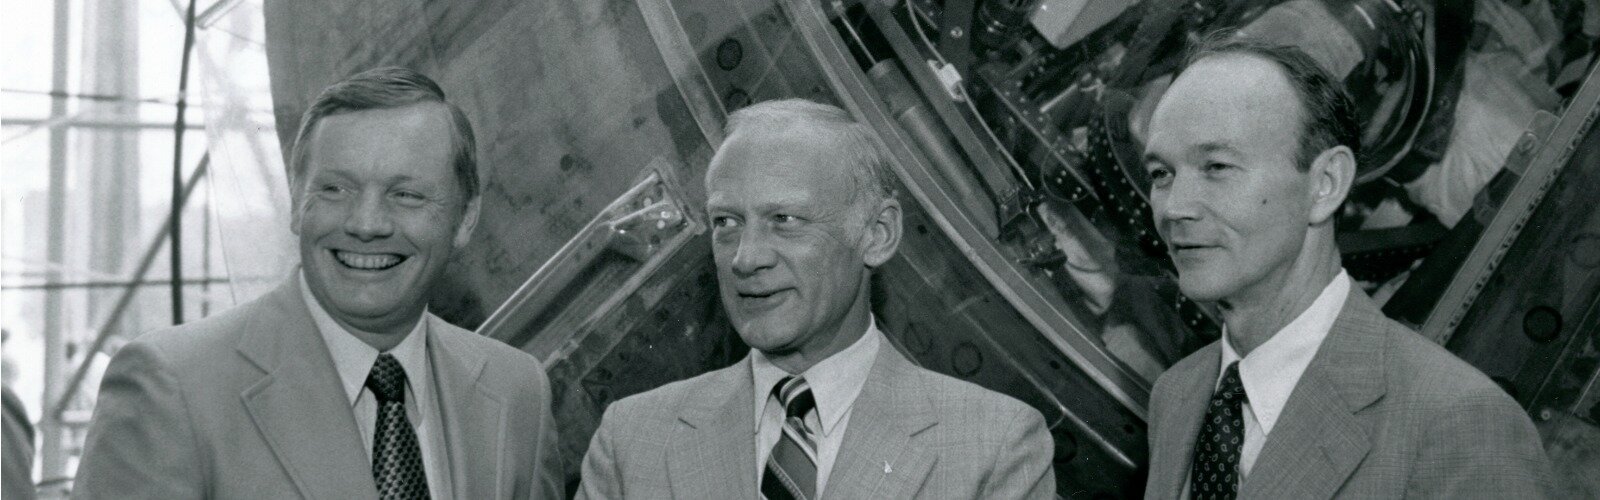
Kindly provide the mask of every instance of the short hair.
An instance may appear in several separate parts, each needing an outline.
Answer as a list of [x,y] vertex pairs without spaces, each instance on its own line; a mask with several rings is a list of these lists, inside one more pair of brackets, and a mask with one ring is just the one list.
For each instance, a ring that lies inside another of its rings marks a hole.
[[724,132],[729,137],[742,130],[783,131],[790,134],[794,126],[807,126],[807,131],[835,145],[830,151],[841,161],[854,167],[850,171],[856,182],[856,196],[868,195],[867,200],[876,201],[895,198],[893,179],[886,156],[876,142],[873,129],[869,126],[854,120],[850,114],[839,107],[799,98],[762,101],[736,111],[728,117]]
[[1353,101],[1342,84],[1305,52],[1293,46],[1279,45],[1234,34],[1225,30],[1207,35],[1188,55],[1183,65],[1184,70],[1204,59],[1220,55],[1241,54],[1264,59],[1278,66],[1298,99],[1303,116],[1297,151],[1293,159],[1301,172],[1308,171],[1316,156],[1327,149],[1340,145],[1347,146],[1360,164],[1360,128]]
[[314,127],[321,119],[332,115],[364,110],[397,108],[420,103],[435,102],[442,104],[449,110],[452,123],[453,170],[458,183],[466,195],[463,200],[472,200],[482,191],[477,166],[475,138],[469,120],[460,108],[446,100],[445,93],[435,81],[411,69],[400,67],[382,67],[361,72],[326,88],[317,96],[304,112],[291,153],[289,176],[292,188],[297,185],[305,172],[308,152]]

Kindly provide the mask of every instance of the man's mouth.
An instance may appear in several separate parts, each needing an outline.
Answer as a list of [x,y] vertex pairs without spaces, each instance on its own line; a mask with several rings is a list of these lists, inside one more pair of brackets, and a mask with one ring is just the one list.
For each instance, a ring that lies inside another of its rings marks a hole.
[[775,304],[783,298],[783,293],[789,289],[774,289],[776,290],[752,291],[742,290],[738,292],[738,297],[745,303],[754,306],[763,306]]
[[1183,251],[1205,249],[1214,247],[1214,245],[1207,245],[1188,243],[1174,243],[1170,245],[1172,251],[1176,252]]
[[387,253],[361,253],[337,250],[331,250],[332,255],[341,264],[349,268],[366,271],[377,271],[386,270],[394,267],[406,260],[405,256]]

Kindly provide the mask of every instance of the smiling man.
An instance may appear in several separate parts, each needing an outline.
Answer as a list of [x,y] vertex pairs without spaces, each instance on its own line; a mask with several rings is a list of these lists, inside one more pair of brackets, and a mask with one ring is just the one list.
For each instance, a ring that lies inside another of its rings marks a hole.
[[201,321],[143,335],[117,352],[105,374],[74,492],[80,498],[557,498],[561,491],[548,381],[538,362],[526,353],[451,325],[426,311],[428,293],[453,253],[467,243],[478,218],[481,186],[471,125],[431,79],[405,68],[382,68],[360,73],[323,91],[307,109],[290,158],[293,230],[300,240],[301,270],[283,285],[259,299]]
[[1151,120],[1146,153],[1154,221],[1169,246],[1181,290],[1192,299],[1217,303],[1225,324],[1223,338],[1180,361],[1160,377],[1152,392],[1150,407],[1151,466],[1145,498],[1526,498],[1539,496],[1548,479],[1548,463],[1530,420],[1518,405],[1483,374],[1398,323],[1387,319],[1341,268],[1333,220],[1351,187],[1358,162],[1359,131],[1351,102],[1339,84],[1299,50],[1225,38],[1202,44],[1161,99]]
[[797,99],[759,103],[730,115],[726,139],[713,157],[706,178],[712,245],[723,305],[736,331],[752,349],[748,357],[732,366],[618,401],[608,407],[582,464],[582,498],[784,499],[845,498],[1043,498],[1053,495],[1052,443],[1038,411],[1009,397],[917,367],[893,347],[875,325],[869,305],[870,274],[894,255],[901,237],[901,210],[890,189],[892,180],[871,131],[839,108]]

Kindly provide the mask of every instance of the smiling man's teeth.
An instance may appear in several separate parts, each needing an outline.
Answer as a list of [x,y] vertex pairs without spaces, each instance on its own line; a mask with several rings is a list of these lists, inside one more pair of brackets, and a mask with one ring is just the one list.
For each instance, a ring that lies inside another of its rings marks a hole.
[[401,256],[393,254],[368,254],[338,251],[333,251],[334,256],[343,264],[356,269],[367,270],[380,270],[393,267],[403,260]]

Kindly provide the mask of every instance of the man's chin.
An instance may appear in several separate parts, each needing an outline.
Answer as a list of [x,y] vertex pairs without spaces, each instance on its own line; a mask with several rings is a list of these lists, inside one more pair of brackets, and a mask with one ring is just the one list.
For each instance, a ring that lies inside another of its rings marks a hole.
[[390,333],[394,330],[401,329],[411,323],[409,319],[420,316],[423,309],[419,307],[413,309],[397,305],[380,305],[359,303],[357,304],[340,304],[328,311],[330,315],[346,325],[371,333]]
[[1222,286],[1214,282],[1205,280],[1193,279],[1187,280],[1180,277],[1178,282],[1181,293],[1188,299],[1199,302],[1213,302],[1221,300],[1225,298],[1226,294]]
[[754,320],[755,321],[735,322],[735,328],[741,339],[750,347],[768,353],[782,352],[791,348],[794,333],[780,326],[780,323],[768,321]]

